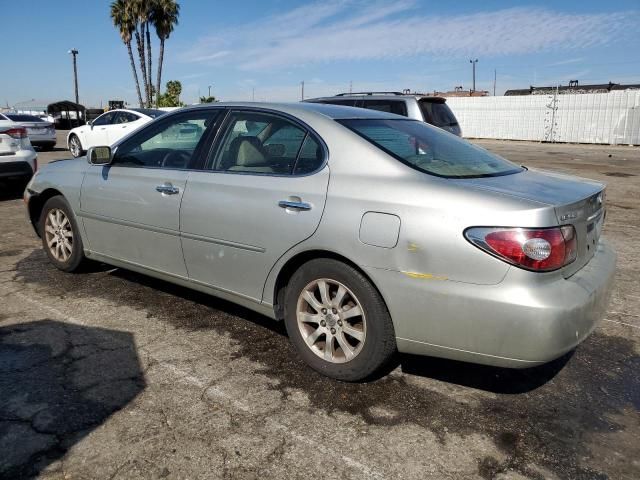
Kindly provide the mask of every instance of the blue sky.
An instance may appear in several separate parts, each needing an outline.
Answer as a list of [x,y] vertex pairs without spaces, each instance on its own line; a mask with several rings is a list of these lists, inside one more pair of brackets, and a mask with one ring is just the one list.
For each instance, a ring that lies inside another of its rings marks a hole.
[[[477,89],[493,90],[494,68],[497,72],[497,95],[507,89],[578,80],[582,83],[615,81],[640,83],[640,0],[507,2],[487,0],[483,1],[430,2],[421,0],[369,1],[350,0],[303,2],[285,0],[224,2],[181,0],[180,23],[166,45],[163,83],[173,78],[183,82],[183,100],[191,104],[213,84],[212,93],[224,100],[250,100],[255,90],[255,100],[294,101],[300,98],[300,81],[305,80],[305,97],[347,92],[352,81],[354,90],[448,90],[457,85],[471,87],[471,58],[477,58]],[[108,0],[67,0],[63,2],[32,0],[28,12],[20,2],[7,2],[2,5],[2,68],[0,72],[0,103],[11,105],[33,99],[46,101],[73,98],[72,65],[68,49],[78,48],[80,102],[94,107],[111,99],[122,99],[134,103],[136,97],[127,52],[110,20]],[[157,60],[157,42],[154,46],[154,65]]]

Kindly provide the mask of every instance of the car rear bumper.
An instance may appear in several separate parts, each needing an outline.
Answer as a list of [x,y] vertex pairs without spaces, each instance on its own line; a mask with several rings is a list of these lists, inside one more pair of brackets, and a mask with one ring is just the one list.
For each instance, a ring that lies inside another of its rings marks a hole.
[[31,177],[35,171],[37,155],[35,151],[30,149],[31,150],[21,150],[10,155],[0,155],[0,178],[5,179],[10,178],[27,177]]
[[37,139],[31,138],[30,140],[32,145],[36,147],[52,147],[56,145],[56,139]]
[[532,273],[512,268],[499,285],[479,285],[448,281],[442,276],[412,275],[386,270],[366,269],[383,294],[394,322],[398,347],[402,352],[439,357],[505,367],[524,368],[548,362],[573,349],[589,335],[606,312],[612,287],[617,255],[606,242],[601,241],[596,253],[589,263],[569,278]]

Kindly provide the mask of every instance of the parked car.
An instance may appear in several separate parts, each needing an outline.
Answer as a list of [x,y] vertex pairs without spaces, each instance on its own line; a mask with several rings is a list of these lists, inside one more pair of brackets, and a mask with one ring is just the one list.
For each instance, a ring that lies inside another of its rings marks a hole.
[[93,146],[104,145],[112,145],[128,134],[165,113],[162,110],[141,108],[142,109],[120,109],[108,111],[85,125],[71,129],[67,136],[67,145],[69,150],[74,157],[78,157],[84,154],[87,149]]
[[32,146],[41,148],[44,150],[51,150],[56,145],[56,133],[54,124],[34,115],[7,112],[5,113],[0,113],[0,118],[14,122],[25,128],[29,137],[30,142]]
[[607,306],[617,258],[601,235],[605,212],[604,184],[572,177],[526,169],[426,123],[372,110],[308,103],[283,105],[229,103],[184,108],[155,120],[113,145],[90,148],[85,159],[58,161],[42,168],[27,187],[25,198],[31,220],[51,262],[62,271],[75,272],[87,260],[96,260],[140,272],[224,298],[283,322],[301,357],[317,371],[340,380],[355,381],[372,376],[398,351],[521,369],[545,363],[576,347],[592,332]]
[[37,169],[37,154],[30,143],[26,128],[10,120],[0,119],[0,180],[15,181],[19,181],[24,186],[32,176]]
[[305,102],[330,104],[364,108],[397,114],[434,125],[458,136],[462,135],[459,124],[455,116],[446,103],[446,98],[414,93],[409,94],[398,92],[360,92],[358,93],[342,93],[332,97],[325,97],[305,100]]

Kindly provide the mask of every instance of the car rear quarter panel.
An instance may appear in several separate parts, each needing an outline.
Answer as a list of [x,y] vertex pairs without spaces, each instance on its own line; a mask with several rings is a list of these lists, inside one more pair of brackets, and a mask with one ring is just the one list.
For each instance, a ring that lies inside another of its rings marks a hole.
[[[325,209],[319,228],[312,237],[290,250],[278,263],[269,276],[265,289],[265,301],[273,302],[272,294],[278,270],[293,256],[307,250],[327,250],[343,256],[361,267],[396,271],[417,282],[434,281],[494,285],[501,281],[509,269],[509,265],[479,250],[464,238],[463,232],[467,227],[488,225],[533,227],[555,225],[557,221],[553,209],[547,205],[509,196],[457,186],[453,182],[417,171],[392,158],[355,134],[332,121],[333,125],[320,125],[317,129],[328,144],[331,175]],[[360,231],[363,216],[368,212],[378,212],[397,216],[400,220],[398,240],[394,247],[387,248],[364,244],[361,240]]]

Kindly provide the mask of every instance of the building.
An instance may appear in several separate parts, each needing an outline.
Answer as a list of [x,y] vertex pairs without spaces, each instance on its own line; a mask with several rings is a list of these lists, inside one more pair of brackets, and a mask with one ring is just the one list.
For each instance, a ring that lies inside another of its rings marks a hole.
[[453,91],[439,92],[434,90],[433,95],[443,97],[480,97],[489,96],[489,92],[482,90],[463,90],[463,86],[456,86]]

